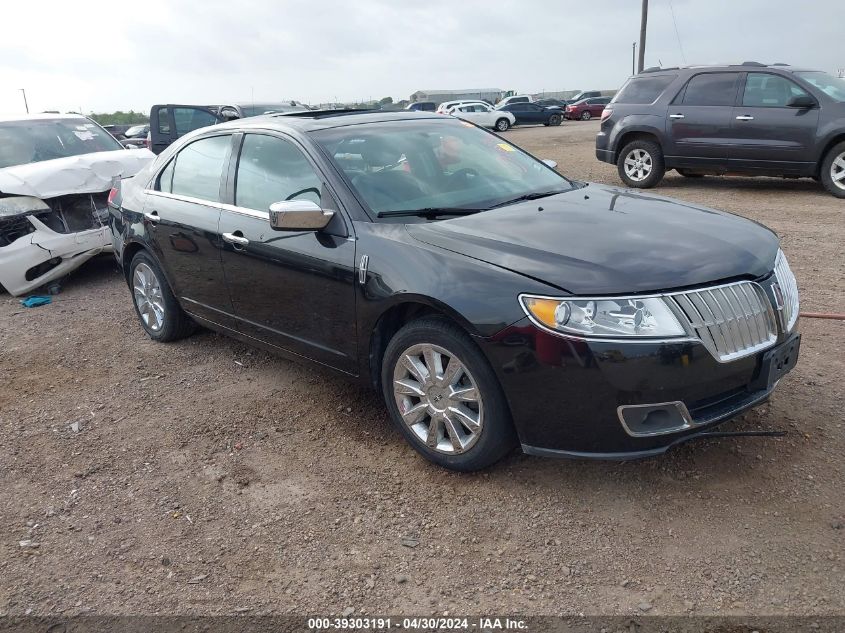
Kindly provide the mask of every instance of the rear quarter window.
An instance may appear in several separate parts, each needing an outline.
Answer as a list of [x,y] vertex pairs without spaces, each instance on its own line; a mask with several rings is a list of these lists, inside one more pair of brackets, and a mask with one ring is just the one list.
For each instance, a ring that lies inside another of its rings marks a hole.
[[615,97],[612,102],[618,104],[650,104],[657,100],[663,92],[674,80],[678,75],[664,75],[649,77],[635,77],[629,80],[622,88]]

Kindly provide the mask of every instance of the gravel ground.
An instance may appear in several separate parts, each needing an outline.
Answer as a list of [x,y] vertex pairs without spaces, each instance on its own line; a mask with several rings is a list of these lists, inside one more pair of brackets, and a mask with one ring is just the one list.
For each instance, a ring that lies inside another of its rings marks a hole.
[[[108,257],[91,262],[71,279],[51,306],[26,310],[6,294],[0,300],[0,614],[409,613],[635,614],[845,614],[845,506],[843,390],[845,323],[803,319],[802,359],[769,402],[725,427],[788,430],[786,438],[714,440],[688,444],[660,458],[630,463],[554,461],[515,454],[488,472],[463,476],[441,470],[420,459],[391,427],[377,397],[325,371],[279,359],[206,331],[171,346],[152,343],[135,322],[128,290]],[[724,178],[685,179],[672,172],[656,192],[740,213],[777,229],[800,283],[805,311],[845,311],[845,202],[826,195],[814,181]],[[593,158],[594,123],[568,122],[558,128],[513,129],[505,136],[577,178],[618,184],[614,168]]]

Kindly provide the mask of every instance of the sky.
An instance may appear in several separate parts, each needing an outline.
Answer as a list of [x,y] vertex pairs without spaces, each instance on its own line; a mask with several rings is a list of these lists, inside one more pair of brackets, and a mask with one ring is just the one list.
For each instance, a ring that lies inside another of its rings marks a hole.
[[[607,0],[581,3],[561,0],[274,0],[147,0],[122,13],[114,0],[29,0],[4,3],[0,58],[0,113],[23,112],[23,87],[31,110],[102,112],[131,109],[147,112],[154,103],[230,103],[295,99],[310,103],[368,100],[390,96],[397,101],[420,89],[498,88],[529,93],[575,89],[617,89],[631,73],[632,44],[639,36],[640,0]],[[842,0],[743,0],[650,0],[645,66],[755,61],[782,62],[834,72],[845,66],[845,41],[842,16]]]

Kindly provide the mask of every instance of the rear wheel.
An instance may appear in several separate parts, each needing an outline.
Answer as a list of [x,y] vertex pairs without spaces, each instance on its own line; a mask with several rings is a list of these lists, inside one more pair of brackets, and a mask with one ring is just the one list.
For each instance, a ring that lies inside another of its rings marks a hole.
[[496,121],[495,125],[495,129],[500,132],[503,132],[508,130],[510,126],[510,121],[506,118],[501,118]]
[[557,114],[554,114],[550,116],[549,121],[549,125],[554,126],[559,126],[561,123],[561,116]]
[[840,142],[829,150],[822,162],[820,172],[820,178],[822,183],[831,194],[839,198],[845,198],[845,142]]
[[193,323],[180,307],[158,264],[145,251],[140,251],[133,258],[130,267],[130,282],[135,310],[141,324],[151,339],[161,342],[173,341],[188,336],[193,330]]
[[665,170],[663,155],[660,146],[656,143],[648,140],[638,139],[627,144],[621,151],[617,160],[618,173],[620,177],[627,186],[637,188],[651,188],[658,184],[663,177]]
[[591,120],[592,116],[590,112],[589,111],[585,111],[581,114],[580,119],[584,121],[588,121]]
[[395,424],[415,450],[431,461],[446,468],[461,471],[472,471],[487,467],[499,460],[513,448],[515,440],[509,409],[495,374],[484,356],[468,335],[454,324],[440,318],[425,318],[405,325],[389,342],[382,364],[382,388],[387,407]]

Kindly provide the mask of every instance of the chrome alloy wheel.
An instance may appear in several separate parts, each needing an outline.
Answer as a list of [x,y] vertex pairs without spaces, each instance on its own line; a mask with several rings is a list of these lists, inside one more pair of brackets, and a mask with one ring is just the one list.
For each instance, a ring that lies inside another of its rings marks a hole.
[[163,325],[165,313],[161,285],[152,269],[145,263],[140,263],[135,269],[133,277],[133,296],[138,311],[145,325],[152,331],[160,331]]
[[484,411],[483,404],[474,379],[462,362],[451,352],[439,346],[424,343],[411,346],[400,355],[393,372],[393,388],[396,404],[404,422],[422,442],[432,449],[445,454],[458,454],[468,451],[479,439],[483,428]]
[[626,175],[632,180],[638,182],[645,180],[651,174],[653,167],[652,157],[649,153],[642,149],[637,148],[628,153],[624,161],[624,167]]
[[832,161],[830,169],[830,176],[833,183],[839,188],[845,190],[845,152],[843,152]]

